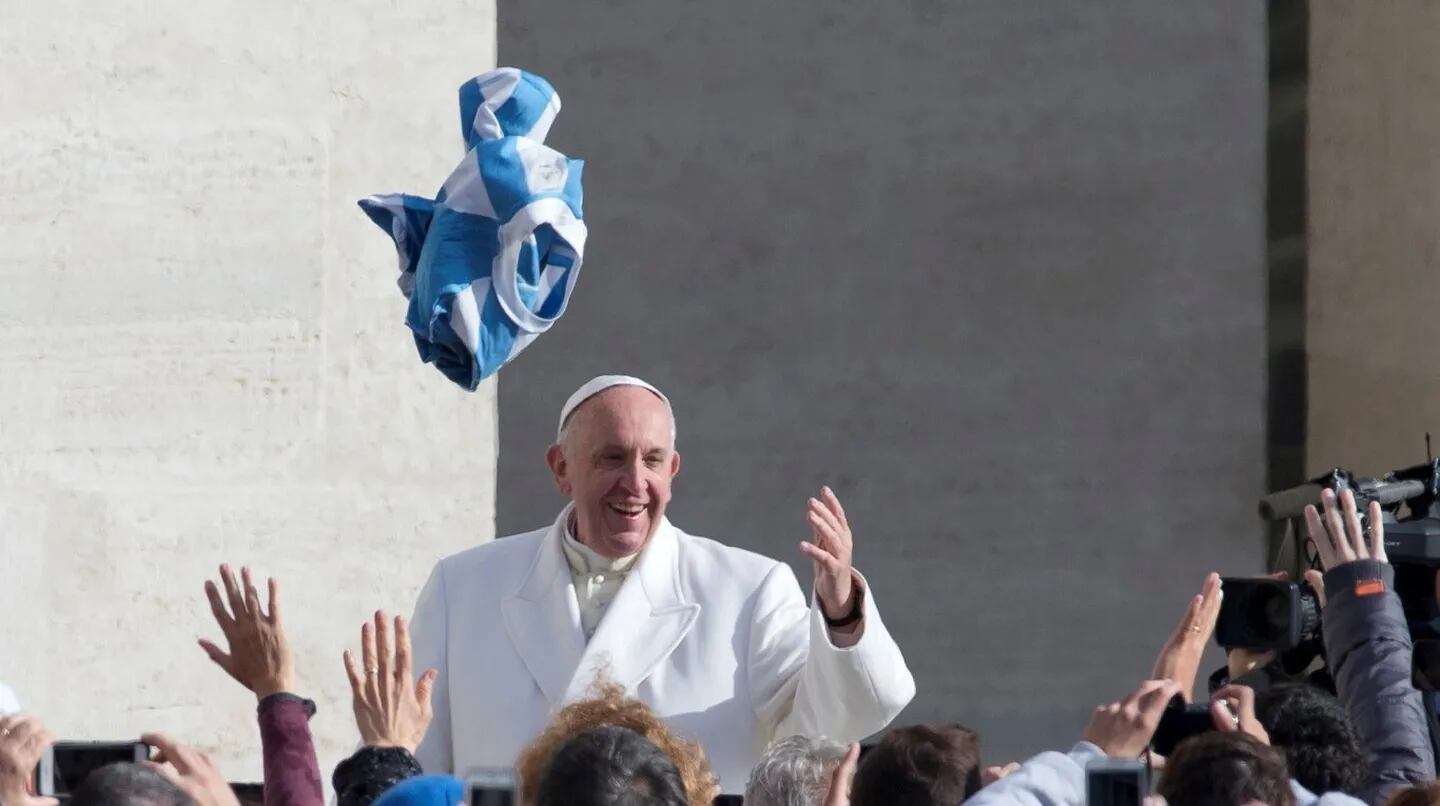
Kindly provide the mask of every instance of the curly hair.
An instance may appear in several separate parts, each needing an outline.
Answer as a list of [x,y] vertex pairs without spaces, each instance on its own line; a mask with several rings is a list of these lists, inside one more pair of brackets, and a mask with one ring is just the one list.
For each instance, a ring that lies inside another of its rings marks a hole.
[[516,764],[522,806],[535,806],[539,786],[552,756],[566,741],[583,732],[606,726],[618,726],[632,730],[654,743],[674,763],[680,774],[690,806],[710,806],[719,791],[718,783],[699,744],[683,739],[677,735],[644,703],[626,696],[623,687],[601,679],[590,688],[590,698],[569,704],[558,712],[540,735],[523,750]]
[[1271,745],[1284,752],[1291,777],[1314,793],[1336,792],[1357,795],[1365,785],[1370,773],[1359,734],[1342,704],[1333,695],[1307,684],[1287,684],[1274,687],[1256,695],[1256,716],[1270,736]]

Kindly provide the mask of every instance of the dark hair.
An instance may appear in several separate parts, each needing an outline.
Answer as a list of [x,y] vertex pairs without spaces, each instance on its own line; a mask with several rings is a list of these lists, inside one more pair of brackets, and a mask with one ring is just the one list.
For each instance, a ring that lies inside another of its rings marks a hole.
[[980,751],[978,737],[974,731],[959,725],[945,726],[916,725],[893,730],[866,753],[857,770],[852,784],[851,801],[854,806],[926,806],[930,804],[959,804],[980,789]]
[[1306,684],[1285,684],[1260,693],[1256,697],[1256,716],[1269,734],[1271,745],[1284,752],[1290,776],[1316,795],[1334,791],[1355,795],[1363,788],[1369,775],[1369,768],[1358,732],[1342,704],[1331,694]]
[[1386,806],[1429,806],[1440,803],[1440,781],[1432,781],[1420,784],[1395,792],[1388,800]]
[[1284,757],[1279,750],[1266,745],[1245,733],[1232,732],[1208,732],[1183,741],[1169,757],[1157,790],[1170,806],[1232,806],[1249,801],[1256,801],[1273,806],[1294,806],[1295,802]]
[[108,765],[92,771],[69,798],[67,806],[194,806],[194,801],[184,792],[158,772],[140,764],[123,762]]
[[688,806],[685,787],[677,767],[656,745],[634,730],[611,725],[581,732],[563,743],[552,756],[539,783],[535,801],[540,806]]

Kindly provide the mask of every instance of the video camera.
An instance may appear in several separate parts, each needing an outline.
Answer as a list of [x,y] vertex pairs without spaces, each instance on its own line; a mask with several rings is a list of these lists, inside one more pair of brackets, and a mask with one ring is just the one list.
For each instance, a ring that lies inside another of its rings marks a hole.
[[[1432,457],[1424,463],[1385,474],[1382,478],[1361,478],[1340,467],[1305,484],[1265,496],[1259,500],[1259,515],[1267,521],[1284,521],[1302,518],[1305,505],[1321,506],[1321,491],[1328,488],[1338,494],[1347,488],[1354,494],[1363,529],[1368,530],[1369,504],[1377,501],[1381,507],[1386,555],[1395,570],[1395,584],[1414,640],[1440,639],[1440,609],[1437,605],[1436,573],[1440,567],[1440,462]],[[1244,643],[1230,644],[1249,648],[1286,649],[1291,636],[1318,636],[1318,610],[1311,626],[1311,593],[1306,586],[1272,580],[1225,580],[1226,597],[1220,619]],[[1309,536],[1303,524],[1293,523],[1289,531],[1296,543],[1297,556],[1309,557],[1304,547]],[[1271,641],[1255,643],[1268,636]],[[1226,609],[1233,611],[1227,620]]]

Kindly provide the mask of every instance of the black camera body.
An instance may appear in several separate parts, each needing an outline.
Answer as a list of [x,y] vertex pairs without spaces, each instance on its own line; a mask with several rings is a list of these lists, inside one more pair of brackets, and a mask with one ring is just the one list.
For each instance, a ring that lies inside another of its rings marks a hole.
[[1321,610],[1317,594],[1308,584],[1265,578],[1242,578],[1228,577],[1221,580],[1224,596],[1216,623],[1215,638],[1220,647],[1281,651],[1290,650],[1321,639]]

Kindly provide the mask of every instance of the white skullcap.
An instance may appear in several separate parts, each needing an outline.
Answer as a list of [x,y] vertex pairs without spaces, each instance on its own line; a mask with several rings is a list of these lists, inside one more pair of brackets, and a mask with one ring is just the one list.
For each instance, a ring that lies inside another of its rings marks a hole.
[[672,421],[672,436],[673,438],[674,416],[669,399],[653,385],[637,377],[622,375],[602,375],[594,378],[584,384],[571,395],[562,408],[557,429],[557,442],[560,440],[565,424],[573,412],[588,399],[608,389],[619,386],[632,386],[645,389],[657,396],[665,405]]

